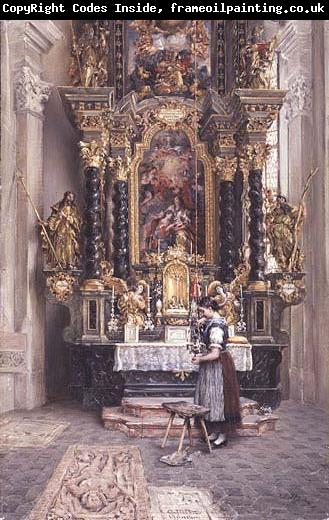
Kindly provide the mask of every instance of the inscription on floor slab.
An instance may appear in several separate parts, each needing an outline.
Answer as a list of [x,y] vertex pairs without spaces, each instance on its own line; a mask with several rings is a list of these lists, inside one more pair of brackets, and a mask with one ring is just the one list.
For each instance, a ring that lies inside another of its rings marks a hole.
[[205,490],[199,490],[194,488],[182,487],[149,487],[152,507],[153,520],[224,520],[225,518],[218,508],[213,503],[210,494]]
[[18,448],[41,447],[46,446],[61,435],[67,427],[71,424],[66,422],[57,423],[59,422],[49,421],[31,420],[20,418],[7,418],[0,422],[0,448]]
[[28,518],[30,520],[151,520],[151,513],[148,493],[139,448],[130,446],[95,446],[97,447],[76,445],[69,447],[60,463],[55,470],[39,502]]

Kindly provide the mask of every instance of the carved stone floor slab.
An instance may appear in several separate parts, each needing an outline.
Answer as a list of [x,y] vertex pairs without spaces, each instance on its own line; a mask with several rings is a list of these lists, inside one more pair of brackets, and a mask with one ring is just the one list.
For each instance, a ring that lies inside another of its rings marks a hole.
[[44,447],[59,437],[71,424],[67,422],[62,422],[60,423],[51,421],[4,417],[0,422],[0,449],[7,448],[23,448],[36,447],[34,448]]
[[149,490],[152,504],[153,520],[224,520],[225,518],[217,506],[214,505],[210,495],[207,491],[186,487],[150,487]]
[[41,498],[27,520],[151,520],[151,515],[149,499],[140,452],[137,447],[116,445],[112,447],[102,446],[96,446],[75,445],[69,447],[61,461],[55,470]]

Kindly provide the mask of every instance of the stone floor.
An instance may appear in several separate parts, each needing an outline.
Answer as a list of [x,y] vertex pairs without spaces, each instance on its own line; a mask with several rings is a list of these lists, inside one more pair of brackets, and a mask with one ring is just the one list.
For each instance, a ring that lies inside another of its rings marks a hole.
[[276,432],[268,432],[261,437],[247,438],[233,438],[227,447],[208,454],[203,444],[196,446],[203,453],[194,456],[194,464],[189,467],[170,467],[159,462],[159,456],[176,450],[177,440],[170,441],[165,450],[160,450],[158,440],[148,439],[129,439],[122,433],[104,430],[98,412],[83,410],[77,403],[67,402],[50,404],[34,411],[20,413],[23,417],[71,422],[70,427],[55,441],[45,448],[22,448],[0,452],[0,520],[18,520],[26,518],[45,488],[48,480],[69,445],[76,443],[94,445],[118,444],[137,445],[141,451],[147,480],[154,486],[177,486],[186,485],[211,490],[229,520],[329,520],[329,423],[327,414],[318,407],[285,401],[276,412],[280,418]]

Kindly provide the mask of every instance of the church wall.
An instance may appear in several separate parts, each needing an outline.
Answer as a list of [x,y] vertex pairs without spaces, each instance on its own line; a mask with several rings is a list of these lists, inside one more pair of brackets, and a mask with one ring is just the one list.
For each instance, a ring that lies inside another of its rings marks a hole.
[[320,168],[319,176],[314,183],[313,188],[312,220],[313,248],[312,247],[314,269],[313,273],[314,283],[313,293],[314,309],[314,342],[317,354],[315,359],[316,367],[316,400],[329,409],[329,380],[328,376],[329,360],[328,338],[329,334],[328,309],[329,297],[329,272],[327,267],[329,251],[328,206],[329,187],[328,178],[328,155],[329,151],[328,132],[329,121],[328,116],[328,94],[329,90],[328,61],[329,44],[328,35],[328,21],[320,22],[315,22],[313,66],[314,88],[314,126],[316,130],[314,137],[314,165]]
[[[64,36],[51,50],[44,60],[44,76],[54,87],[45,111],[44,138],[44,209],[45,219],[49,215],[51,206],[63,197],[64,191],[73,191],[79,198],[83,193],[83,178],[79,170],[78,135],[68,121],[66,116],[56,87],[70,84],[68,72],[70,53],[71,29],[69,20],[55,22]],[[45,351],[46,389],[48,399],[65,397],[68,383],[68,350],[62,337],[62,331],[69,323],[68,310],[62,306],[46,303],[46,310]],[[83,201],[78,199],[79,208],[83,209]]]
[[1,63],[2,96],[1,101],[2,154],[1,159],[1,180],[4,187],[0,220],[1,238],[1,273],[0,386],[1,399],[0,412],[16,408],[33,408],[45,403],[44,342],[45,308],[42,268],[42,259],[38,227],[35,214],[21,185],[17,181],[17,175],[23,175],[25,183],[37,210],[43,216],[43,136],[44,106],[50,93],[50,85],[44,82],[42,74],[44,56],[61,36],[59,31],[52,22],[46,21],[23,21],[2,22],[1,41],[2,58]]
[[282,114],[283,123],[281,127],[281,173],[283,177],[281,183],[282,193],[287,195],[291,204],[298,204],[303,186],[312,167],[319,167],[319,172],[313,180],[311,187],[306,197],[306,216],[302,233],[303,247],[306,256],[305,265],[307,294],[304,303],[290,310],[290,330],[291,340],[289,356],[290,397],[303,402],[318,403],[329,406],[329,387],[327,374],[329,366],[327,341],[323,339],[328,337],[328,315],[326,307],[328,300],[328,271],[327,267],[328,231],[324,217],[328,208],[328,177],[324,159],[328,156],[328,143],[325,143],[325,134],[328,121],[323,105],[325,86],[328,80],[325,69],[324,21],[308,21],[298,22],[292,21],[287,23],[282,33],[279,46],[281,87],[289,90]]

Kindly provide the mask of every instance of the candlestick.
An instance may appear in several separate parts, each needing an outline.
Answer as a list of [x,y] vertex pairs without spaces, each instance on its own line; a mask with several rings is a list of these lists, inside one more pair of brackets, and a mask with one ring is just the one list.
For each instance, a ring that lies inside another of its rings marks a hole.
[[113,284],[112,289],[112,300],[114,300],[115,291],[114,286]]
[[243,294],[242,285],[240,285],[240,297],[241,301],[243,298]]
[[158,239],[158,256],[160,256],[160,239]]

